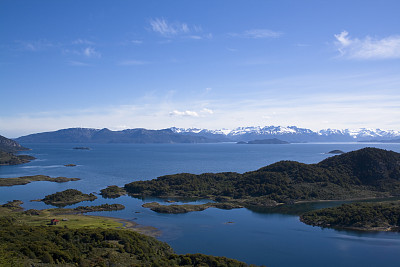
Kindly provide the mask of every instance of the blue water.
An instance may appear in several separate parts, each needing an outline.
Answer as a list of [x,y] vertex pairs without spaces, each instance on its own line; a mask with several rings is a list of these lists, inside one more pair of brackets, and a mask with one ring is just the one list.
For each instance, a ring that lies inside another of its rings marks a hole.
[[[104,203],[120,203],[126,206],[126,210],[111,212],[101,212],[93,214],[118,217],[133,220],[139,224],[157,227],[163,232],[159,239],[170,244],[177,253],[202,253],[233,258],[249,263],[270,266],[398,266],[400,258],[400,233],[365,233],[327,229],[309,226],[300,222],[297,215],[253,211],[246,209],[222,210],[211,208],[204,211],[185,214],[158,214],[142,207],[143,203],[154,199],[141,200],[126,196],[116,199],[104,199],[100,196],[96,201],[79,203],[75,205],[96,205]],[[24,200],[24,207],[40,209],[51,207],[40,202],[30,202],[29,200],[43,198],[45,195],[70,188],[75,188],[86,193],[97,192],[108,185],[124,185],[130,181],[152,179],[162,175],[183,172],[195,173],[233,171],[240,173],[257,169],[280,160],[294,160],[306,163],[315,163],[331,156],[325,153],[337,148],[346,152],[368,146],[372,146],[400,152],[400,144],[369,144],[349,143],[311,144],[272,145],[200,144],[48,144],[24,144],[33,149],[26,153],[34,156],[38,159],[24,165],[0,167],[0,177],[13,177],[40,174],[81,178],[80,181],[60,184],[47,182],[36,182],[26,185],[0,188],[0,203],[15,199]],[[73,150],[74,146],[89,146],[92,150]],[[78,164],[76,167],[64,167],[70,163]],[[319,207],[326,204],[319,204],[314,207]]]

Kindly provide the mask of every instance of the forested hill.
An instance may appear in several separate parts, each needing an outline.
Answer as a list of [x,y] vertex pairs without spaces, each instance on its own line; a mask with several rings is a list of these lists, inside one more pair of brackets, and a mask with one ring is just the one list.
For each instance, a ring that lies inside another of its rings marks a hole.
[[191,197],[208,198],[223,202],[228,201],[236,201],[248,205],[272,206],[281,203],[289,203],[307,200],[325,200],[346,199],[380,197],[396,195],[400,195],[400,153],[374,148],[365,148],[360,150],[331,157],[317,164],[306,164],[293,161],[283,161],[275,163],[257,170],[242,174],[236,173],[206,173],[198,175],[184,173],[164,176],[148,181],[137,181],[125,185],[126,192],[138,196],[181,197]]

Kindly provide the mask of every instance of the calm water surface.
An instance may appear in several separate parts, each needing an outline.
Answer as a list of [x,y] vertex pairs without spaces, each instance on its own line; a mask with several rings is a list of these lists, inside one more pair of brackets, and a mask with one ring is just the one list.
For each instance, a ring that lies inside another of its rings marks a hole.
[[[234,258],[249,263],[270,266],[399,266],[400,256],[400,233],[364,233],[323,229],[302,224],[296,215],[270,213],[260,210],[237,209],[228,211],[211,208],[204,211],[185,214],[158,214],[141,206],[145,201],[126,196],[112,200],[99,197],[95,202],[84,202],[76,205],[98,205],[104,203],[120,203],[126,206],[125,210],[113,212],[101,212],[93,214],[111,216],[133,220],[140,224],[155,226],[163,232],[159,239],[167,242],[179,253],[201,253]],[[108,185],[123,185],[131,181],[152,179],[162,175],[183,172],[195,173],[233,171],[240,173],[257,169],[280,160],[294,160],[306,163],[316,163],[330,156],[325,153],[336,148],[347,152],[368,146],[372,146],[400,152],[400,144],[367,144],[349,143],[311,144],[272,145],[200,144],[148,144],[144,145],[130,144],[24,144],[33,149],[26,153],[34,156],[38,159],[24,165],[0,167],[0,177],[12,177],[41,174],[55,176],[78,177],[80,181],[60,184],[47,182],[37,182],[26,185],[0,188],[0,204],[15,199],[24,200],[24,208],[34,208],[38,209],[52,207],[40,202],[29,202],[29,200],[42,198],[46,195],[70,188],[75,188],[86,193],[97,192]],[[88,146],[92,150],[73,150],[74,146]],[[70,163],[78,164],[76,167],[64,167]],[[318,208],[325,204],[315,204],[313,208]]]

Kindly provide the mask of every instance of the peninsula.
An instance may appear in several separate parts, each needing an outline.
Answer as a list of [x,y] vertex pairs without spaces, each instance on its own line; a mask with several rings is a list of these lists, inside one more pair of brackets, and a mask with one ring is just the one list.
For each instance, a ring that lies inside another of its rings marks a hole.
[[27,163],[34,159],[35,159],[35,157],[27,155],[15,155],[15,153],[20,151],[27,150],[29,149],[27,148],[26,148],[17,143],[16,141],[12,140],[0,135],[0,166],[3,165],[15,165],[20,164]]
[[305,223],[310,225],[324,227],[364,231],[400,231],[400,201],[388,201],[390,202],[366,203],[360,203],[344,204],[338,207],[322,209],[308,212],[300,216],[300,220]]
[[382,197],[389,197],[400,194],[400,153],[374,148],[365,148],[358,150],[330,157],[316,164],[306,164],[293,161],[282,161],[269,165],[258,170],[241,174],[232,172],[218,173],[206,173],[198,175],[186,173],[164,176],[148,181],[137,181],[127,184],[123,187],[131,196],[138,197],[183,198],[208,199],[221,203],[228,203],[240,205],[246,207],[258,206],[271,207],[283,204],[289,204],[307,201],[332,200],[345,200],[364,199]]
[[138,232],[146,231],[131,222],[111,218],[73,214],[70,209],[63,209],[33,210],[21,211],[20,205],[22,201],[13,201],[0,206],[0,226],[1,230],[0,237],[0,262],[2,266],[52,266],[56,265],[73,266],[213,266],[248,267],[245,263],[232,259],[201,254],[176,254],[169,245],[150,236]]
[[33,176],[27,176],[12,178],[0,178],[0,186],[6,186],[23,185],[36,181],[45,181],[61,183],[72,181],[76,181],[80,180],[79,178],[75,178],[57,177],[53,178],[49,176],[41,175],[35,175]]

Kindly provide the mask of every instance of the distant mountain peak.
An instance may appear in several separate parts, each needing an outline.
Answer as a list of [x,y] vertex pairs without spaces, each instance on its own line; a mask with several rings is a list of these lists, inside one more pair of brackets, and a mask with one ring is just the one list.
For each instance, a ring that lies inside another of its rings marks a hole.
[[113,142],[128,143],[201,143],[249,141],[259,139],[268,139],[277,138],[289,142],[348,142],[378,140],[382,141],[395,139],[400,137],[400,131],[367,128],[353,129],[333,129],[329,128],[318,131],[314,131],[310,129],[293,126],[271,126],[253,126],[239,127],[232,129],[217,129],[213,130],[198,128],[181,128],[175,127],[159,130],[150,130],[142,128],[128,129],[120,131],[113,131],[106,128],[101,129],[85,128],[71,128],[50,132],[39,133],[21,137],[15,140],[23,143],[42,142],[52,142],[101,143]]

